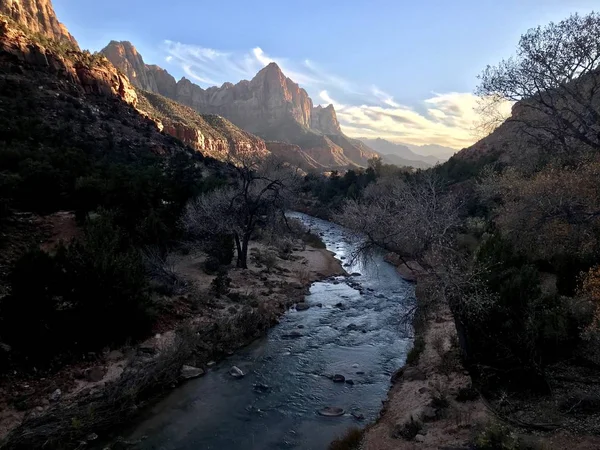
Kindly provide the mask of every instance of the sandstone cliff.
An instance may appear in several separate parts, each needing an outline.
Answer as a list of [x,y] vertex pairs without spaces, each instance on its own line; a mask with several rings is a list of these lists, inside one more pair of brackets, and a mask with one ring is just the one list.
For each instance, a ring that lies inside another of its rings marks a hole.
[[[366,166],[368,159],[377,154],[359,141],[349,138],[342,133],[333,105],[314,107],[307,92],[285,75],[275,63],[268,64],[250,81],[245,80],[235,84],[225,82],[222,86],[204,89],[185,78],[177,81],[165,70],[157,66],[146,65],[140,55],[130,43],[113,41],[102,51],[115,65],[128,74],[133,84],[141,89],[156,93],[190,107],[202,114],[222,115],[237,126],[266,140],[299,147],[305,154],[300,159],[306,162],[307,158],[326,168],[340,168]],[[289,160],[297,159],[297,149],[290,146]]]
[[77,46],[77,42],[64,25],[58,21],[50,0],[2,0],[0,3],[0,13],[5,15],[32,32],[39,33],[53,39],[66,42]]
[[147,69],[147,67],[142,57],[131,43],[127,42],[121,42],[111,41],[111,43],[107,46],[103,52],[107,58],[127,76],[133,85],[142,89],[153,92],[159,92],[153,76]]
[[325,134],[340,134],[342,133],[340,125],[337,119],[337,116],[334,108],[331,104],[324,108],[319,105],[312,109],[311,120],[311,128],[317,131],[319,131]]
[[267,141],[266,146],[269,152],[275,156],[290,163],[291,164],[307,172],[317,170],[325,170],[324,166],[318,162],[304,151],[297,145],[280,142],[271,141]]
[[45,71],[71,83],[84,93],[93,94],[109,97],[118,97],[134,107],[137,103],[137,95],[127,78],[119,73],[106,58],[92,55],[88,52],[70,51],[58,51],[50,46],[46,47],[33,39],[22,31],[12,27],[7,20],[0,19],[0,48],[6,63],[20,64],[39,71]]
[[140,101],[137,109],[156,122],[159,129],[177,138],[188,145],[208,156],[223,160],[230,154],[243,153],[251,153],[261,156],[267,156],[269,153],[263,140],[251,134],[240,129],[224,118],[214,115],[201,115],[192,109],[160,95],[145,91],[138,91]]
[[292,120],[306,127],[310,126],[312,102],[305,90],[284,75],[276,64],[271,63],[260,71],[250,82],[245,80],[236,84],[226,83],[219,87],[211,87],[205,90],[184,77],[177,83],[175,100],[191,107],[202,113],[217,114],[224,116],[240,127],[267,139],[271,139],[270,130],[281,122],[287,120]]

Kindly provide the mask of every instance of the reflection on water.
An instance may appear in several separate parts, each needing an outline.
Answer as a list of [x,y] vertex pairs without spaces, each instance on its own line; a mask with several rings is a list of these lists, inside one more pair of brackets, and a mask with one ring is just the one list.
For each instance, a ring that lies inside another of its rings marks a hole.
[[[353,425],[361,425],[376,418],[389,387],[390,374],[403,363],[410,342],[408,333],[401,321],[401,315],[414,301],[413,287],[398,277],[393,267],[384,262],[380,254],[365,263],[357,261],[346,267],[348,273],[359,272],[360,276],[340,277],[313,284],[306,300],[311,308],[303,312],[289,311],[266,337],[243,349],[209,371],[204,377],[190,382],[175,390],[148,412],[128,438],[133,441],[144,437],[139,449],[216,449],[220,450],[325,449],[330,441]],[[359,243],[340,226],[302,214],[291,213],[307,224],[345,264],[349,264],[352,252]],[[316,412],[325,406],[342,407],[347,413],[340,417],[322,417]],[[228,370],[234,364],[248,374],[237,381],[228,375]],[[355,384],[334,383],[326,375],[341,374]],[[364,422],[358,422],[355,416],[364,416]]]

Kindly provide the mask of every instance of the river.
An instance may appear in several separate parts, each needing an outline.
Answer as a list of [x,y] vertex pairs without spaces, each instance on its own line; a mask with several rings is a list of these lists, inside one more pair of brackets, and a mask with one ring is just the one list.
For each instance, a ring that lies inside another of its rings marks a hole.
[[[383,261],[383,254],[376,254],[366,262],[354,261],[350,265],[351,255],[360,242],[341,226],[299,213],[290,213],[320,235],[328,248],[345,264],[348,273],[361,273],[350,277],[338,277],[313,284],[305,300],[312,307],[305,311],[290,310],[266,336],[213,367],[204,377],[191,381],[176,389],[144,414],[127,439],[141,442],[136,448],[162,450],[272,450],[279,449],[324,450],[333,439],[341,435],[351,426],[362,426],[376,419],[388,390],[391,373],[403,364],[411,344],[410,331],[402,322],[402,314],[415,302],[413,286],[399,277],[392,266]],[[316,411],[328,406],[343,408],[346,413],[339,417],[323,417]],[[227,373],[234,364],[247,374],[243,379],[234,379]],[[354,383],[334,383],[329,377],[338,373]]]

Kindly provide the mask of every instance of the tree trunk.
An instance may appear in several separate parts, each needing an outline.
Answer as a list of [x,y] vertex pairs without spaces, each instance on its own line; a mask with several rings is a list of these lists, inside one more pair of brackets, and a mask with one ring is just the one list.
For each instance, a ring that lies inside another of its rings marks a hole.
[[236,233],[235,238],[237,252],[237,268],[247,269],[247,259],[248,251],[249,235],[243,234],[241,242],[239,237]]
[[234,235],[235,244],[236,246],[237,258],[237,262],[236,266],[239,268],[244,268],[242,264],[242,247],[239,236],[236,232]]

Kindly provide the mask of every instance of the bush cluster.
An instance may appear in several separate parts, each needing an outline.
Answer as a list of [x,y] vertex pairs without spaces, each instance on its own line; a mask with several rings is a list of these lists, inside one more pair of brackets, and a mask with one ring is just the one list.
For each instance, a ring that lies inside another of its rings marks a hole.
[[16,262],[9,276],[11,295],[3,300],[0,310],[2,336],[20,357],[34,363],[48,363],[57,355],[79,355],[98,350],[105,346],[119,344],[147,333],[152,322],[152,306],[147,293],[147,283],[144,266],[139,252],[129,244],[123,230],[114,223],[112,215],[102,215],[87,224],[84,238],[74,242],[68,246],[60,245],[53,255],[38,249],[29,250]]

